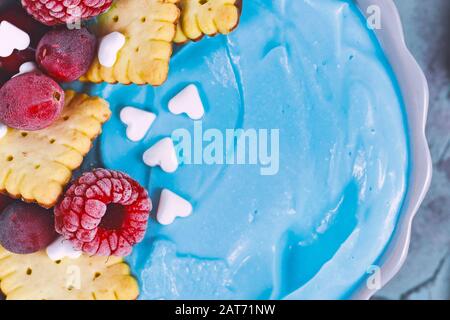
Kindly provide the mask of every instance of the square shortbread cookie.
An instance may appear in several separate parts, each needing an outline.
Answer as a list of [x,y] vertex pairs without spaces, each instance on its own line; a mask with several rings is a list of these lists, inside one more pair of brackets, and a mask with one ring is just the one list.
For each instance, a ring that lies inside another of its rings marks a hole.
[[78,94],[72,91],[66,91],[65,106],[59,119],[49,127],[42,130],[29,132],[12,129],[8,129],[7,133],[0,141],[0,193],[6,193],[13,197],[22,199],[27,202],[35,202],[44,207],[49,208],[55,205],[65,186],[70,180],[73,171],[81,165],[83,158],[91,148],[92,142],[101,132],[102,124],[108,120],[111,114],[108,103],[103,99],[96,97],[90,97],[84,94]]
[[205,35],[212,36],[219,34],[227,34],[234,30],[238,25],[242,8],[242,0],[207,0],[203,1],[195,0],[180,0],[178,4],[181,10],[181,17],[177,27],[176,36],[174,40],[175,43],[184,43],[190,40],[198,41]]
[[137,298],[139,291],[137,282],[130,274],[130,268],[120,257],[90,257],[83,255],[77,259],[65,259],[53,262],[44,251],[26,255],[12,254],[0,246],[0,288],[8,300],[132,300]]
[[170,58],[172,54],[172,43],[176,30],[176,26],[180,13],[179,8],[175,5],[179,0],[116,0],[109,11],[99,17],[93,31],[99,38],[116,31],[122,33],[126,39],[125,45],[118,52],[115,64],[109,68],[101,65],[97,57],[87,72],[81,79],[82,81],[130,84],[131,83],[140,84],[161,85],[167,79]]

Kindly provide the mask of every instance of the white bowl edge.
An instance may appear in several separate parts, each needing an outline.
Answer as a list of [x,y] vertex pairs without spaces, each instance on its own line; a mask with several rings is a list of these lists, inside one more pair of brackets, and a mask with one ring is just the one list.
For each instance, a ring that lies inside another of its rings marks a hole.
[[[430,186],[432,174],[432,162],[425,132],[429,101],[429,94],[428,83],[422,70],[407,47],[399,14],[393,0],[354,0],[364,15],[369,16],[368,10],[369,6],[376,6],[380,9],[381,17],[381,28],[374,31],[393,69],[400,87],[405,107],[409,133],[410,153],[410,173],[408,187],[403,206],[400,213],[396,228],[387,248],[377,263],[380,267],[381,287],[391,280],[400,269],[404,262],[408,253],[413,219],[419,208]],[[351,297],[353,299],[369,299],[379,290],[370,288],[364,281]]]

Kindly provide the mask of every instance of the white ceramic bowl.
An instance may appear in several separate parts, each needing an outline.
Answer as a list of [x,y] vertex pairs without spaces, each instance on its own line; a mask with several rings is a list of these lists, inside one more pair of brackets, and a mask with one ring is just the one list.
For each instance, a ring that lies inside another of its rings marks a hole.
[[[432,162],[425,134],[425,128],[427,116],[429,99],[429,93],[427,81],[423,72],[406,46],[400,17],[393,0],[354,0],[364,14],[368,16],[368,8],[375,5],[380,9],[381,19],[381,28],[375,31],[378,39],[393,69],[399,83],[405,106],[409,133],[411,165],[409,183],[406,196],[393,237],[378,263],[381,269],[381,281],[383,286],[394,277],[403,264],[408,253],[412,221],[429,188],[432,174]],[[353,299],[369,299],[377,290],[369,289],[364,282],[353,295]]]

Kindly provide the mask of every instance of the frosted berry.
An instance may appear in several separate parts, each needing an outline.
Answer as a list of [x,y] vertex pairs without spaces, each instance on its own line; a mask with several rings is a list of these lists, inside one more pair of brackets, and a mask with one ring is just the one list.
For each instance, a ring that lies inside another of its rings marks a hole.
[[57,235],[54,228],[54,219],[51,211],[42,208],[37,205],[15,201],[7,207],[0,216],[0,245],[10,252],[18,254],[30,254],[41,250],[45,248],[56,239]]
[[112,255],[119,256],[125,256],[131,253],[133,246],[143,240],[147,227],[150,211],[153,206],[146,190],[137,182],[124,173],[103,169],[98,169],[84,174],[70,186],[63,198],[55,208],[55,230],[68,240],[71,240],[75,248],[91,255],[108,256]]
[[111,5],[113,0],[32,0],[21,0],[23,7],[36,19],[42,23],[50,26],[68,23],[74,23],[79,19],[83,20],[92,18],[106,11]]
[[0,122],[12,128],[20,130],[33,131],[42,129],[48,127],[57,119],[61,112],[64,105],[64,92],[60,86],[53,80],[47,76],[37,72],[31,72],[13,78],[4,84],[0,90]]
[[71,30],[63,27],[48,32],[41,40],[36,51],[36,60],[41,70],[53,78],[58,81],[66,82],[75,81],[87,72],[96,54],[96,37],[85,28]]

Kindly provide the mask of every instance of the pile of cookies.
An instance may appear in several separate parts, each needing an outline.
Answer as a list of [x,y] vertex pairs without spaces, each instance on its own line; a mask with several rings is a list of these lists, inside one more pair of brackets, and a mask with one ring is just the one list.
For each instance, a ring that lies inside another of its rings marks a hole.
[[94,29],[97,36],[101,38],[115,32],[122,34],[126,40],[123,45],[117,53],[117,58],[113,65],[104,66],[97,58],[82,80],[93,82],[148,84],[156,86],[163,84],[167,78],[169,67],[169,62],[173,49],[173,43],[182,44],[191,40],[198,41],[205,35],[213,36],[219,33],[227,34],[237,27],[239,21],[241,6],[240,0],[211,0],[207,1],[191,0],[147,0],[143,1],[125,0],[120,0],[115,2],[109,11],[100,17]]
[[[121,258],[131,253],[133,246],[143,240],[152,207],[148,192],[134,180],[124,173],[103,169],[86,172],[75,181],[71,181],[73,171],[80,167],[94,140],[102,132],[102,126],[111,116],[109,105],[104,99],[62,89],[60,83],[78,80],[96,83],[101,82],[158,86],[163,84],[168,76],[170,59],[174,46],[201,39],[206,35],[227,34],[237,27],[241,11],[241,0],[107,0],[96,6],[89,0],[80,0],[77,8],[68,7],[66,1],[56,0],[43,7],[38,0],[22,0],[23,9],[16,1],[0,9],[0,136],[0,290],[7,299],[137,299],[139,292],[138,284]],[[83,21],[95,17],[88,25]]]

